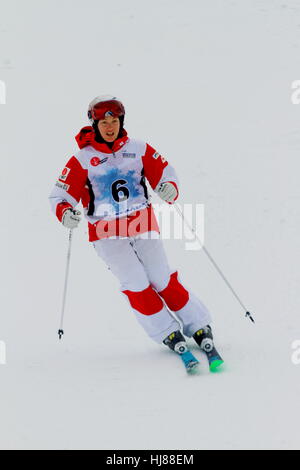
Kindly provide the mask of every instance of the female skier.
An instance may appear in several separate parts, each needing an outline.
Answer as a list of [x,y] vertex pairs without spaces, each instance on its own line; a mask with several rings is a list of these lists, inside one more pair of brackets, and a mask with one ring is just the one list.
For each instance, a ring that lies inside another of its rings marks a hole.
[[[202,350],[206,351],[212,371],[222,363],[213,345],[213,338],[210,326],[211,316],[204,304],[179,281],[178,272],[170,268],[159,233],[159,228],[148,195],[147,181],[160,198],[170,204],[174,203],[179,196],[177,175],[171,165],[149,144],[139,140],[129,138],[124,127],[125,110],[123,104],[114,96],[99,96],[91,102],[88,109],[88,116],[92,126],[84,127],[75,138],[80,150],[69,159],[50,195],[51,206],[59,221],[68,229],[75,229],[80,221],[80,212],[74,209],[81,200],[88,223],[89,233],[89,241],[92,242],[97,253],[120,282],[122,292],[126,296],[137,319],[150,337],[158,343],[163,343],[180,355],[189,372],[197,369],[198,362],[188,349],[184,335],[188,337],[193,337]],[[183,328],[181,333],[180,325],[175,316],[182,322]]]

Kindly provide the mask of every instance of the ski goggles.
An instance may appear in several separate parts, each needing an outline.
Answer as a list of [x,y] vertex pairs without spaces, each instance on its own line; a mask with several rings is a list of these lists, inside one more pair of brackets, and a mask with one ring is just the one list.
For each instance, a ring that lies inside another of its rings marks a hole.
[[89,118],[94,120],[102,120],[110,116],[114,117],[118,117],[124,115],[125,115],[125,109],[123,105],[120,101],[114,100],[109,100],[111,101],[100,102],[94,105],[90,111],[89,112]]

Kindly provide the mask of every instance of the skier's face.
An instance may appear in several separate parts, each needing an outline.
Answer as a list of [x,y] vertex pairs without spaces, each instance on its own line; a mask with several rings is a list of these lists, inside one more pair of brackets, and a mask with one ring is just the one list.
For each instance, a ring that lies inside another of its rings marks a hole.
[[120,122],[118,117],[109,116],[104,119],[99,121],[98,124],[98,128],[101,135],[104,140],[108,142],[114,142],[116,139],[119,133],[120,127]]

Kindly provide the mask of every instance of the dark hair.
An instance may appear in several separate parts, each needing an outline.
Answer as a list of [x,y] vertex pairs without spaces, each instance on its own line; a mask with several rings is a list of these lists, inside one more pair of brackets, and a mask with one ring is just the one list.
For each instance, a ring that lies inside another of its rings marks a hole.
[[[95,121],[94,120],[93,127],[95,134],[95,140],[99,143],[105,143],[110,146],[112,146],[114,142],[108,142],[102,137],[98,127],[99,120]],[[124,116],[120,116],[118,117],[120,124],[120,128],[119,133],[117,137],[117,139],[121,137],[122,136],[124,121]]]

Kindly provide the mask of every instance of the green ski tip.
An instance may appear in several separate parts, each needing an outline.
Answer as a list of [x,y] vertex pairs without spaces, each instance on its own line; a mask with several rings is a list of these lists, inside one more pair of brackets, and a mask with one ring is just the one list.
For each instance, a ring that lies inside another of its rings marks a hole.
[[213,372],[217,372],[222,364],[224,364],[224,361],[222,360],[214,360],[210,365],[210,371]]

